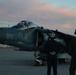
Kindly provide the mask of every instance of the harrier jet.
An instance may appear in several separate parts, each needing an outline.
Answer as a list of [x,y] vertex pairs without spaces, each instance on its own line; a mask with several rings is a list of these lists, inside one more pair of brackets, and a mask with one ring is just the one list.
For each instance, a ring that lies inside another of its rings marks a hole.
[[57,30],[52,30],[46,29],[42,27],[40,27],[34,23],[30,21],[26,20],[24,20],[15,25],[11,27],[8,27],[0,28],[0,44],[4,44],[17,47],[20,49],[18,50],[31,51],[35,51],[37,48],[38,47],[40,46],[47,41],[49,36],[53,34],[55,34],[56,38],[55,40],[59,43],[60,43],[61,47],[60,53],[61,52],[62,53],[63,52],[67,52],[69,44],[72,38],[74,37],[76,37],[68,34],[66,34],[61,32]]

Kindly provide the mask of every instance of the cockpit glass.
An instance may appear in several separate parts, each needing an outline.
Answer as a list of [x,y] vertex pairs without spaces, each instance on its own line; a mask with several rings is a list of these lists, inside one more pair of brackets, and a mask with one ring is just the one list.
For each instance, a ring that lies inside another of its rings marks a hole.
[[21,29],[24,28],[22,29],[34,28],[38,26],[32,22],[28,21],[22,21],[20,22],[16,25],[11,28]]
[[34,24],[32,22],[28,22],[29,25]]
[[21,22],[17,24],[21,25],[25,25],[26,27],[27,23],[26,21],[21,21]]
[[11,28],[15,28],[19,29],[25,27],[22,25],[18,25],[20,24],[14,26]]

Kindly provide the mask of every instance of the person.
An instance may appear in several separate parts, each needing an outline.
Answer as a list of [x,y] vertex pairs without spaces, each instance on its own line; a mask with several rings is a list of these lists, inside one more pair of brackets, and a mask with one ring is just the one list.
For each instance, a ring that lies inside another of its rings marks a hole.
[[47,75],[51,75],[51,66],[53,66],[53,75],[57,75],[57,54],[59,50],[59,43],[54,40],[55,38],[55,34],[51,34],[53,35],[49,36],[48,41],[46,43],[44,48],[46,53],[47,53]]
[[[68,52],[71,57],[71,61],[69,71],[70,75],[75,75],[76,63],[76,37],[74,37],[71,42],[69,48],[69,52]],[[76,32],[75,33],[76,35]]]

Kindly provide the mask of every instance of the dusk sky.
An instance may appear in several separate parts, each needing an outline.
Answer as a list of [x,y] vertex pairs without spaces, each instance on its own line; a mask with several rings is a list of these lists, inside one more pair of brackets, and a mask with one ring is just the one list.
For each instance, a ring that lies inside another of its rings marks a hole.
[[0,0],[0,27],[7,27],[10,23],[10,26],[17,24],[19,21],[24,20],[28,20],[32,21],[37,24],[37,25],[42,26],[45,28],[53,29],[53,30],[57,29],[62,32],[66,33],[71,34],[73,35],[74,31],[76,28],[76,0]]

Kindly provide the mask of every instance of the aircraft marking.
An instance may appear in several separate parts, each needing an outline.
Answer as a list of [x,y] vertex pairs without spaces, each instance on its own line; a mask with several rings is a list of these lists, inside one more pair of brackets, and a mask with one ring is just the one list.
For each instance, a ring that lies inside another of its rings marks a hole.
[[23,39],[23,35],[20,31],[18,34],[18,37],[21,39]]
[[13,35],[12,34],[6,33],[6,39],[9,40],[9,39],[13,40]]

